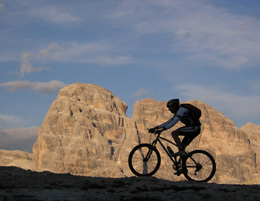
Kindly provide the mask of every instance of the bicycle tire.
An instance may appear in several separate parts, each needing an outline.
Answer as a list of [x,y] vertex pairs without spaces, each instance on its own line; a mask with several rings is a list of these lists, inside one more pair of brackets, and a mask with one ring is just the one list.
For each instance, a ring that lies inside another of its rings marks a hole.
[[[137,176],[151,176],[157,172],[160,166],[161,162],[161,158],[159,152],[156,148],[149,144],[140,144],[133,148],[129,155],[128,162],[130,170]],[[146,163],[144,160],[147,155],[149,151],[151,151],[151,155]]]
[[[201,182],[207,182],[212,179],[212,178],[215,174],[216,170],[216,164],[214,159],[211,154],[203,150],[195,150],[191,152],[190,152],[186,158],[184,158],[183,163],[183,168],[187,168],[187,171],[184,171],[184,176],[189,180]],[[194,162],[195,160],[196,162],[196,163]]]

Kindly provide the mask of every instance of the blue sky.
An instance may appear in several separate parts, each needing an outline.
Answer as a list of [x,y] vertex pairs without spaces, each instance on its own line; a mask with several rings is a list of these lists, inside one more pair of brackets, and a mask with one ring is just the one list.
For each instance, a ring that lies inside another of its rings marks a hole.
[[239,128],[249,122],[259,125],[260,119],[260,13],[260,2],[256,0],[155,0],[98,0],[75,1],[61,0],[52,1],[28,0],[0,0],[0,140],[0,149],[17,149],[31,152],[31,148],[37,137],[37,130],[41,125],[46,114],[52,102],[56,99],[59,89],[69,84],[78,82],[83,83],[92,83],[103,87],[109,90],[128,104],[127,116],[131,117],[134,103],[138,100],[148,97],[163,101],[178,97],[182,102],[195,99],[205,102],[231,119]]

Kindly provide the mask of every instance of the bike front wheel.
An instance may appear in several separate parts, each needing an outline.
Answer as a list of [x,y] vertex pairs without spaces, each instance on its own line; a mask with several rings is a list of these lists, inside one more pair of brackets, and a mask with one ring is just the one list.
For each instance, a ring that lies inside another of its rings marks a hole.
[[141,144],[139,145],[138,145],[130,152],[128,160],[129,167],[133,173],[137,176],[151,176],[156,173],[160,166],[161,160],[161,158],[159,152],[156,148],[149,144]]
[[208,152],[201,150],[195,150],[191,152],[190,152],[187,157],[183,160],[183,168],[187,168],[187,169],[184,174],[185,177],[189,180],[197,181],[202,182],[206,182],[212,179],[216,171],[216,164],[214,158]]

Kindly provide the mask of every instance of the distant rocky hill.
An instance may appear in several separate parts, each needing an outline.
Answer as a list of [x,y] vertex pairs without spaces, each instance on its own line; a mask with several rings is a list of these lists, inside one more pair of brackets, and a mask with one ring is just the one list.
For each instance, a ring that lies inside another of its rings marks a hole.
[[33,154],[22,151],[14,150],[15,151],[0,150],[0,166],[14,166],[19,167],[24,169],[28,169],[32,170],[35,169],[34,164],[32,158],[33,158]]
[[[92,84],[87,84],[75,83],[61,89],[56,100],[52,103],[38,132],[38,138],[33,147],[33,154],[28,156],[27,165],[16,163],[17,159],[12,152],[0,151],[0,165],[14,165],[40,171],[46,170],[57,173],[70,173],[76,175],[81,175],[97,177],[129,177],[134,175],[129,171],[127,160],[129,154],[133,147],[140,143],[149,143],[154,139],[154,135],[148,134],[147,129],[168,120],[172,115],[166,107],[166,102],[158,102],[152,99],[147,98],[136,102],[134,106],[134,112],[131,119],[126,116],[127,104],[106,89]],[[232,121],[221,113],[203,102],[194,100],[189,102],[199,107],[202,111],[202,133],[193,142],[188,148],[189,150],[196,149],[203,149],[210,152],[216,160],[217,166],[217,171],[215,176],[210,182],[223,183],[237,183],[246,182],[251,180],[259,175],[259,168],[260,130],[259,126],[252,124],[245,125],[242,129],[238,129]],[[172,165],[167,157],[158,146],[159,150],[161,151],[162,161],[160,169],[154,176],[162,179],[166,179],[175,181],[184,180],[184,177],[177,177],[173,175]],[[181,122],[177,126],[165,132],[164,136],[171,140],[170,131],[181,126]],[[27,159],[23,156],[29,153],[20,153],[23,161]]]

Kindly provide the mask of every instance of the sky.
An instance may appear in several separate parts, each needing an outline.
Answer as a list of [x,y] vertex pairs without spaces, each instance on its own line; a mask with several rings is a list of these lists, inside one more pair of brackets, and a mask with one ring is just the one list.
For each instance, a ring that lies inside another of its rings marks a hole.
[[167,101],[173,98],[178,98],[183,102],[191,100],[203,101],[232,120],[238,128],[249,122],[260,125],[260,117],[260,0],[141,0],[88,0],[84,1],[66,0],[0,0],[0,149],[17,150],[32,152],[32,146],[37,138],[37,130],[41,125],[51,104],[57,97],[59,90],[67,85],[78,82],[95,84],[104,87],[128,104],[127,116],[131,118],[134,102],[146,98],[152,98],[158,101]]

